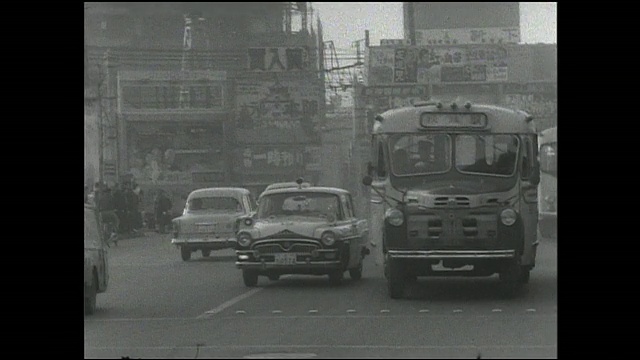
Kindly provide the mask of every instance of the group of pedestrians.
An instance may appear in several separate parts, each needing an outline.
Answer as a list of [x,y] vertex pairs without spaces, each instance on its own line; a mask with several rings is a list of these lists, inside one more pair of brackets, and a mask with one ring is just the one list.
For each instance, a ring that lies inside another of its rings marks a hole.
[[139,186],[134,182],[128,182],[121,184],[116,184],[112,188],[105,184],[97,182],[94,185],[93,193],[89,194],[85,185],[85,202],[93,202],[101,217],[102,223],[110,227],[108,236],[110,241],[116,241],[119,235],[125,235],[129,236],[138,234],[142,230],[143,224],[142,219],[142,215],[139,208],[142,201],[143,193]]
[[[132,181],[110,187],[106,183],[96,182],[92,192],[85,184],[85,203],[93,203],[100,214],[102,223],[109,227],[107,235],[110,241],[115,242],[119,235],[134,236],[141,232],[145,224],[142,212],[144,193],[136,181]],[[162,233],[166,233],[170,227],[172,218],[172,202],[164,190],[159,189],[154,200],[154,209],[152,218],[146,220],[148,227]]]

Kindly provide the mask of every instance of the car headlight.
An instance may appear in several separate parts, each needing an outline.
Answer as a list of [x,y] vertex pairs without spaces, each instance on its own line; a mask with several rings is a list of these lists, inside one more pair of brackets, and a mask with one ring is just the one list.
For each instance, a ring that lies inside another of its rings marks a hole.
[[242,233],[238,236],[237,241],[237,242],[240,246],[244,247],[248,247],[251,243],[252,239],[250,235],[247,233]]
[[404,221],[404,217],[403,213],[399,210],[395,208],[389,208],[385,213],[385,217],[386,219],[389,223],[390,224],[394,226],[398,226],[402,225]]
[[512,209],[506,209],[504,210],[503,210],[500,216],[501,217],[501,221],[504,225],[509,226],[513,225],[516,221],[517,220],[517,216],[516,212]]
[[252,226],[253,224],[253,219],[251,218],[245,218],[243,221],[245,226]]
[[321,242],[326,246],[330,246],[334,244],[336,240],[336,235],[332,232],[328,231],[324,233],[323,233],[321,237]]

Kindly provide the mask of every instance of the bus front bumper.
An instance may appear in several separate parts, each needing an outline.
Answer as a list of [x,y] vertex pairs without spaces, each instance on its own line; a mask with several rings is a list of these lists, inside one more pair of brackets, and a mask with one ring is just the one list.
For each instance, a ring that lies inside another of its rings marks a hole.
[[457,259],[464,260],[487,259],[507,259],[516,257],[516,250],[388,250],[388,255],[393,259],[415,259],[438,260]]

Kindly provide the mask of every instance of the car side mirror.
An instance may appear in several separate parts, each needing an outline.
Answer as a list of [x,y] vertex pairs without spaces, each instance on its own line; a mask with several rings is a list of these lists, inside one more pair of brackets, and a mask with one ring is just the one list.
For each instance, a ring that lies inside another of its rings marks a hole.
[[368,175],[367,175],[363,177],[362,181],[363,185],[367,186],[371,186],[371,185],[373,181],[372,177]]

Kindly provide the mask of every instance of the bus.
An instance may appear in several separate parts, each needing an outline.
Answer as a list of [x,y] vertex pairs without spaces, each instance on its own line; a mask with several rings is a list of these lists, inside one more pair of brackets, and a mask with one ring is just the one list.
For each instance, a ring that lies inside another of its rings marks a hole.
[[542,131],[539,135],[539,147],[541,175],[539,190],[539,225],[540,235],[545,238],[557,238],[557,128],[553,127]]
[[537,191],[540,179],[537,138],[532,116],[524,112],[492,105],[421,102],[411,106],[387,111],[375,117],[371,141],[371,159],[367,167],[368,174],[361,180],[371,191],[370,233],[372,245],[376,244],[387,282],[390,298],[402,298],[407,283],[423,276],[491,276],[497,273],[507,294],[514,295],[529,281],[530,271],[534,268],[538,242],[537,237],[538,207]]

